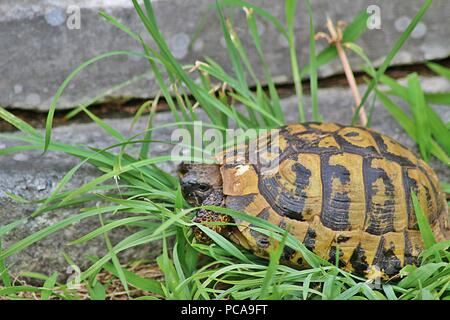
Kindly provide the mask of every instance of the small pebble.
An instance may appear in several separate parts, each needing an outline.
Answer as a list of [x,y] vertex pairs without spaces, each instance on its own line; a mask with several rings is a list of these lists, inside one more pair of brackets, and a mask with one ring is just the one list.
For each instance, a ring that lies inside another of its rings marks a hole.
[[28,161],[29,157],[26,155],[22,153],[18,153],[13,156],[13,158],[14,160],[24,162],[24,161]]

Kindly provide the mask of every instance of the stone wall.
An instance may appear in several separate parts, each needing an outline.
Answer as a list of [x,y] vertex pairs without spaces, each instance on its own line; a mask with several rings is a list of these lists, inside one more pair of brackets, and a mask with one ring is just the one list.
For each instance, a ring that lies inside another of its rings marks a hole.
[[[57,88],[73,69],[88,59],[110,50],[140,50],[139,45],[126,35],[99,17],[98,12],[103,10],[134,30],[145,33],[130,0],[39,0],[2,0],[0,6],[0,105],[19,108],[47,110]],[[205,56],[212,57],[224,66],[228,62],[218,20],[214,10],[214,0],[153,0],[159,24],[175,56],[185,63],[191,63]],[[317,32],[323,30],[327,15],[336,20],[350,21],[356,14],[372,5],[380,7],[381,28],[368,30],[359,42],[376,63],[380,63],[423,2],[419,0],[338,0],[315,0],[313,4]],[[155,93],[156,87],[152,74],[144,74],[148,69],[147,62],[140,58],[121,56],[111,58],[88,67],[72,83],[63,95],[58,108],[69,108],[81,102],[86,102],[115,85],[143,74],[143,80],[112,94],[116,97],[148,97]],[[395,60],[393,64],[410,64],[429,59],[438,59],[450,56],[450,42],[448,41],[450,8],[447,0],[436,0]],[[260,19],[259,27],[267,59],[278,82],[290,81],[290,65],[285,41],[269,22]],[[300,60],[302,64],[308,59],[308,22],[303,1],[299,1],[297,31]],[[284,1],[255,0],[250,2],[261,5],[278,18],[284,19]],[[236,10],[226,11],[234,18],[239,34],[244,35],[246,28],[244,11]],[[323,76],[342,72],[338,61],[322,68],[319,73]],[[249,49],[252,62],[258,63],[253,49]],[[203,30],[197,40],[192,42],[197,30]],[[360,63],[359,59],[352,58],[356,69]],[[325,46],[325,42],[319,42],[318,49]]]

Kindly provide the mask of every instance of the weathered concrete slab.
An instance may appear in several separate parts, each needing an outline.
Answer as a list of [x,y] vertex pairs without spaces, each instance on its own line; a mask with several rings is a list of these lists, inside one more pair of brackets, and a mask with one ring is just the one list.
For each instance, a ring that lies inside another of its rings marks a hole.
[[[60,153],[52,152],[42,157],[40,151],[24,152],[5,157],[0,157],[0,226],[30,215],[35,206],[12,202],[5,196],[6,191],[31,200],[43,198],[51,192],[65,173],[78,163],[78,160]],[[84,255],[89,254],[100,255],[105,252],[105,246],[101,238],[83,245],[73,246],[66,246],[67,243],[98,227],[98,219],[92,219],[81,222],[39,242],[28,249],[10,258],[11,270],[15,273],[32,270],[49,273],[55,270],[63,272],[67,266],[61,254],[65,250],[80,266],[84,266]],[[54,129],[53,139],[72,144],[82,144],[102,148],[112,145],[116,142],[94,124],[76,124]],[[325,120],[347,124],[351,118],[351,106],[353,102],[350,92],[345,88],[320,89],[319,94],[320,111]],[[4,245],[9,245],[42,228],[78,212],[79,207],[68,210],[60,210],[40,216],[4,238]],[[412,147],[415,145],[377,101],[373,121],[374,128]],[[450,82],[439,78],[422,78],[422,84],[427,91],[450,90]],[[76,187],[88,181],[97,175],[97,171],[86,165],[73,179],[68,187]],[[282,104],[289,123],[297,122],[296,105],[296,97],[283,99]],[[109,124],[123,133],[131,136],[129,129],[131,118],[121,120],[107,120]],[[156,245],[126,252],[128,257],[156,254],[160,248]],[[442,181],[450,182],[449,169],[436,161],[432,161],[432,165],[436,170]],[[155,132],[155,140],[170,140],[171,128]],[[171,115],[164,112],[156,115],[155,122],[159,125],[171,121]],[[171,148],[166,145],[154,146],[153,155],[160,155],[169,153]],[[437,106],[436,109],[445,121],[450,121],[450,108]],[[131,232],[129,229],[110,233],[115,242]],[[163,169],[173,173],[175,165],[168,162]],[[8,141],[0,141],[0,149],[14,144]],[[136,128],[136,132],[142,131],[144,125],[142,121]],[[310,105],[310,98],[306,95],[305,100],[306,107]]]
[[[0,99],[0,105],[21,108],[47,110],[51,100],[58,87],[69,73],[84,61],[98,54],[113,50],[141,50],[137,43],[98,16],[98,10],[104,10],[132,29],[144,33],[142,25],[128,0],[97,0],[93,1],[53,0],[40,1],[24,0],[3,0],[0,4]],[[222,66],[228,63],[218,20],[213,10],[214,0],[161,0],[153,1],[160,26],[175,56],[186,64],[206,56],[215,58]],[[350,21],[356,13],[374,5],[380,7],[380,29],[369,30],[359,42],[366,50],[370,57],[379,63],[387,53],[423,2],[418,0],[343,0],[339,1],[317,0],[313,3],[317,31],[323,30],[327,14],[334,19]],[[59,108],[68,108],[91,99],[114,85],[140,75],[148,69],[146,61],[134,57],[118,56],[97,63],[84,70],[67,89],[60,102]],[[445,40],[450,32],[450,7],[446,1],[434,1],[429,11],[398,55],[393,64],[408,64],[430,59],[444,58],[450,55],[450,42]],[[290,81],[290,67],[286,42],[268,21],[261,20],[259,27],[268,63],[278,82]],[[298,43],[301,64],[308,60],[308,21],[303,1],[299,1],[299,15],[297,27]],[[149,97],[157,90],[151,74],[143,80],[110,95],[117,97]],[[253,0],[279,18],[284,19],[283,1]],[[235,18],[238,34],[245,35],[246,26],[244,11],[229,11]],[[321,68],[321,76],[341,73],[340,63],[336,62]],[[250,46],[250,56],[254,65],[259,65],[249,37],[244,37],[244,43]],[[191,43],[199,26],[202,31],[198,39]],[[353,56],[355,67],[361,62]],[[319,42],[318,49],[325,46],[325,42]]]
[[[41,157],[42,150],[41,151],[23,152],[0,158],[0,225],[4,225],[31,215],[36,210],[36,205],[19,203],[15,202],[5,195],[6,191],[29,200],[43,199],[51,193],[65,174],[80,161],[76,158],[57,152],[51,152]],[[99,227],[100,223],[98,217],[94,217],[76,223],[60,232],[41,241],[24,251],[9,260],[11,269],[15,273],[27,270],[47,272],[59,271],[63,276],[67,266],[62,253],[66,252],[73,259],[81,269],[87,265],[86,255],[99,256],[105,255],[105,243],[103,237],[99,237],[84,245],[78,246],[67,246],[67,243]],[[54,139],[62,142],[80,145],[87,145],[99,148],[104,148],[117,142],[93,124],[78,124],[54,129]],[[30,234],[70,216],[79,213],[81,207],[67,208],[47,213],[30,220],[13,232],[3,238],[3,246],[6,247]],[[68,185],[67,189],[78,187],[99,175],[99,171],[87,164],[77,172]],[[124,260],[134,258],[150,258],[159,253],[159,243],[153,243],[125,253],[120,257]],[[109,233],[112,242],[116,243],[133,231],[125,228],[119,228]],[[126,134],[129,130],[131,119],[123,120],[109,120],[109,124]],[[168,147],[164,145],[155,145],[153,151],[158,154],[166,154]],[[155,138],[170,138],[170,131],[166,130],[155,134]],[[162,113],[157,116],[157,121],[166,122],[170,119],[169,114]],[[14,144],[6,141],[0,141],[0,149]],[[140,122],[136,127],[136,133],[144,130],[144,123]],[[162,166],[164,170],[173,171],[173,165],[168,164]],[[123,217],[105,215],[107,219],[114,219]]]

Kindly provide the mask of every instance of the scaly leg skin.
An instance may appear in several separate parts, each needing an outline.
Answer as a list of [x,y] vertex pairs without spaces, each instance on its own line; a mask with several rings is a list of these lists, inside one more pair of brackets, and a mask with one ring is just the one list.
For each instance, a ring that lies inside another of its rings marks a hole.
[[[227,234],[230,227],[226,225],[212,224],[216,222],[226,223],[233,222],[230,216],[218,213],[208,210],[204,209],[200,209],[197,214],[193,221],[199,223],[206,224],[207,227],[216,232],[220,234]],[[223,207],[225,203],[223,193],[221,189],[214,189],[211,193],[202,203],[203,206],[210,205],[217,206],[221,206]],[[194,233],[195,237],[200,243],[204,243],[206,244],[211,243],[211,239],[200,229],[198,227],[194,227]]]

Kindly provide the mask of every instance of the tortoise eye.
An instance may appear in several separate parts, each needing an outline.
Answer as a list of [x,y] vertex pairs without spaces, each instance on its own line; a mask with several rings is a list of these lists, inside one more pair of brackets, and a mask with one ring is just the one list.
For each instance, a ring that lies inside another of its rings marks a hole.
[[198,184],[197,189],[202,192],[205,192],[209,190],[210,188],[211,187],[207,184]]
[[182,175],[186,174],[188,172],[188,168],[187,168],[186,164],[182,163],[178,166],[178,173]]

